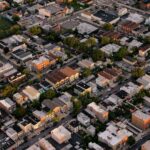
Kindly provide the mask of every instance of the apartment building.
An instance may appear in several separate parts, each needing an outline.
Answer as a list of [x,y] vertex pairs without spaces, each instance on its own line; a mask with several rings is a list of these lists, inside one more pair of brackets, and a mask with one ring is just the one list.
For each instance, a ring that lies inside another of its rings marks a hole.
[[99,106],[94,102],[93,102],[89,104],[88,104],[87,108],[92,112],[93,112],[96,117],[102,122],[104,122],[108,120],[108,113],[109,115],[108,111],[106,111]]
[[132,123],[139,128],[143,130],[147,129],[148,127],[149,129],[150,123],[150,115],[144,113],[139,110],[138,110],[133,113],[132,114]]

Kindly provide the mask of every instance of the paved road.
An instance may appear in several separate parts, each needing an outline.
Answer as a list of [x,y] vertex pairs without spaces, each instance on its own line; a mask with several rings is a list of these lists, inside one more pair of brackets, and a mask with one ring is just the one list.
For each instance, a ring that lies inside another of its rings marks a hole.
[[62,120],[56,125],[49,128],[42,132],[38,135],[33,138],[29,141],[25,143],[24,143],[17,148],[15,149],[18,150],[23,150],[37,142],[38,140],[42,138],[47,136],[53,129],[58,127],[59,126],[64,124],[73,118],[69,115],[70,116],[68,116]]
[[138,141],[135,143],[137,144],[134,144],[131,148],[130,146],[129,150],[138,150],[141,146],[143,144],[147,141],[150,140],[150,133],[147,134]]

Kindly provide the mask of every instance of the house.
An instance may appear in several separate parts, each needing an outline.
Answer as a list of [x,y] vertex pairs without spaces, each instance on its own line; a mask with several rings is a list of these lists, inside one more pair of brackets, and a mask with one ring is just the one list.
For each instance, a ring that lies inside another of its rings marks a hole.
[[132,136],[133,134],[127,130],[123,128],[119,128],[118,126],[111,124],[106,128],[107,129],[103,132],[99,132],[98,135],[98,139],[99,141],[104,143],[108,145],[108,146],[114,150],[118,150],[122,148],[123,148],[124,144],[126,144],[126,143],[128,139],[128,137]]
[[139,24],[143,22],[144,20],[144,19],[143,15],[142,15],[135,13],[130,13],[128,17],[127,18],[128,21],[135,22],[137,24]]
[[122,74],[122,70],[118,68],[112,67],[114,68],[105,68],[102,72],[101,70],[98,74],[98,78],[96,79],[96,83],[102,87],[109,85],[112,85],[116,80],[117,82],[118,77]]
[[147,55],[150,50],[150,45],[142,45],[139,49],[139,56],[143,57],[147,56]]
[[124,86],[119,89],[122,90],[126,92],[126,94],[127,92],[130,97],[131,97],[138,93],[139,93],[140,89],[141,91],[143,87],[144,86],[138,85],[132,82],[129,82]]
[[43,123],[47,121],[47,116],[46,112],[37,110],[33,111],[33,116],[37,118],[37,119],[41,121],[41,123]]
[[18,139],[18,135],[16,131],[12,128],[8,128],[6,131],[7,136],[9,137],[14,141],[16,141]]
[[29,99],[28,98],[25,94],[21,93],[16,93],[13,95],[13,99],[18,105],[23,106],[25,106],[27,103]]
[[44,138],[43,138],[39,140],[38,143],[41,149],[46,150],[56,150],[56,148],[50,143],[49,142],[49,141]]
[[31,145],[28,149],[27,147],[27,150],[41,150],[41,148],[36,144]]
[[104,148],[103,148],[99,145],[96,143],[92,143],[91,141],[88,145],[89,148],[95,150],[104,150]]
[[25,61],[32,59],[32,57],[33,57],[31,52],[30,51],[26,51],[19,49],[15,51],[14,51],[11,53],[13,57],[19,61],[23,62],[27,62]]
[[6,98],[2,100],[0,100],[0,108],[5,110],[7,112],[11,113],[15,110],[16,106],[16,105],[10,98]]
[[55,64],[55,61],[51,61],[47,58],[43,56],[39,57],[39,58],[32,61],[31,63],[33,70],[37,71],[41,71],[47,68],[51,65]]
[[73,104],[71,100],[72,100],[72,95],[66,92],[64,93],[62,94],[64,95],[59,96],[58,99],[67,105],[68,109],[68,110],[72,111],[73,107]]
[[104,32],[102,36],[105,37],[107,37],[114,41],[119,42],[119,41],[121,37],[121,33],[114,31],[106,31],[108,32]]
[[61,144],[67,142],[71,137],[71,132],[67,130],[64,126],[60,126],[56,128],[51,131],[51,137],[59,144]]
[[10,71],[11,72],[8,72],[4,74],[4,75],[6,79],[6,75],[8,79],[7,79],[9,83],[13,84],[18,83],[22,81],[26,78],[26,75],[21,73],[22,72],[14,72],[14,73]]
[[1,77],[6,73],[14,69],[13,65],[12,65],[9,63],[4,63],[6,64],[0,63],[0,77]]
[[123,22],[119,25],[119,27],[120,31],[128,34],[133,34],[133,31],[138,28],[139,24],[136,23],[131,21],[125,21]]
[[138,110],[133,113],[132,114],[132,123],[137,127],[143,130],[147,129],[148,127],[149,129],[150,123],[150,115],[144,113],[139,110]]
[[24,2],[24,0],[13,0],[13,2],[19,4],[23,4]]
[[144,99],[144,104],[149,107],[150,107],[150,97],[145,96],[143,99]]
[[88,23],[82,22],[84,23],[80,23],[76,28],[79,34],[84,34],[82,35],[87,34],[88,35],[98,30],[98,28]]
[[92,112],[93,112],[96,117],[102,122],[106,122],[108,119],[108,115],[109,113],[102,108],[94,102],[93,102],[89,104],[88,104],[87,108]]
[[93,69],[95,64],[94,63],[93,61],[86,59],[80,61],[79,60],[78,65],[83,68],[88,68]]
[[123,103],[123,99],[119,98],[117,95],[113,94],[112,95],[105,99],[104,102],[108,110],[114,111],[112,110],[114,110]]
[[127,64],[133,66],[137,64],[137,60],[129,56],[125,56],[127,57],[123,58],[123,61]]
[[42,8],[41,8],[38,10],[39,14],[39,15],[49,18],[57,17],[61,17],[65,16],[66,13],[67,15],[67,10],[68,12],[67,8],[64,8],[54,2],[49,3],[47,6],[46,6]]
[[88,116],[81,112],[81,114],[80,112],[77,116],[77,119],[79,123],[86,127],[90,125],[90,118]]
[[75,133],[76,133],[80,130],[80,126],[78,121],[74,119],[69,122],[67,128],[68,126],[68,129]]
[[92,88],[90,86],[83,82],[78,82],[80,83],[77,83],[74,89],[74,93],[78,95],[84,95],[88,93],[91,94],[92,90]]
[[137,82],[141,84],[142,84],[144,89],[150,89],[150,75],[146,74],[145,75],[137,79]]
[[32,86],[26,86],[22,91],[23,95],[24,93],[26,97],[27,96],[29,99],[29,100],[34,101],[34,100],[38,100],[40,96],[40,92],[37,90]]
[[150,146],[150,140],[146,141],[141,147],[141,150],[149,150]]
[[109,56],[116,52],[118,52],[121,47],[119,45],[115,44],[110,44],[106,45],[99,49]]
[[63,67],[65,68],[61,68],[57,70],[47,74],[46,79],[46,81],[50,83],[54,88],[58,88],[65,85],[65,84],[70,83],[77,79],[78,79],[79,76],[79,72],[69,67]]
[[9,3],[5,1],[0,1],[0,11],[2,11],[10,7]]
[[48,99],[43,101],[42,103],[42,107],[49,112],[52,112],[52,116],[55,115],[59,117],[63,117],[61,116],[65,113],[68,113],[69,111],[69,109],[66,104],[57,98],[52,99],[54,100],[48,100]]
[[92,15],[92,19],[97,21],[101,24],[104,25],[106,23],[114,24],[118,22],[120,18],[120,17],[114,14],[106,12],[102,10],[99,10],[99,11]]

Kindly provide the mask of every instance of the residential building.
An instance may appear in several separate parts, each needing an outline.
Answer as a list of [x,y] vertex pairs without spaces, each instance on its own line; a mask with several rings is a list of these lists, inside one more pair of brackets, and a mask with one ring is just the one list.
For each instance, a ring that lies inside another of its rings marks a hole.
[[109,113],[103,109],[94,102],[93,102],[89,104],[88,104],[87,108],[92,112],[93,112],[98,119],[102,122],[106,122],[108,119],[108,115]]
[[63,68],[62,68],[47,74],[46,81],[50,83],[54,88],[57,88],[63,86],[68,83],[70,83],[77,79],[78,79],[79,75],[79,72],[69,67],[65,67]]
[[86,59],[80,61],[79,60],[78,65],[83,68],[88,68],[93,69],[94,67],[94,62],[90,60]]
[[23,106],[27,104],[25,103],[27,103],[29,99],[28,98],[25,94],[21,93],[16,93],[13,95],[13,99],[18,105]]
[[43,138],[39,140],[38,143],[42,150],[56,150],[56,149],[52,144],[48,142],[49,141]]
[[89,148],[95,150],[104,150],[104,148],[103,148],[99,145],[96,143],[92,143],[91,141],[88,145]]
[[16,106],[16,105],[11,99],[7,97],[8,98],[6,98],[2,100],[0,100],[0,108],[5,110],[7,112],[11,113],[15,110]]
[[67,130],[64,126],[60,126],[56,128],[51,131],[51,136],[57,143],[61,144],[67,142],[71,137],[71,132]]
[[91,94],[92,90],[92,88],[88,85],[85,83],[81,81],[82,82],[77,83],[74,89],[74,93],[78,94],[79,95],[84,95],[88,93]]
[[139,110],[138,110],[133,113],[132,114],[132,123],[139,128],[143,130],[147,129],[148,127],[149,129],[150,123],[150,115],[144,113]]
[[121,150],[126,143],[128,139],[128,137],[132,136],[133,134],[127,130],[123,128],[120,128],[112,124],[110,124],[106,129],[104,132],[99,132],[98,134],[98,138],[100,142],[104,142],[106,144],[111,148],[114,150]]
[[100,50],[102,51],[109,56],[113,54],[114,52],[118,52],[121,47],[119,45],[115,44],[110,44],[103,46]]
[[141,147],[141,150],[149,150],[150,146],[150,140],[148,140],[148,141],[144,143]]
[[22,91],[22,93],[26,95],[29,99],[29,100],[34,101],[34,100],[38,100],[40,96],[40,92],[37,90],[32,86],[26,86]]
[[146,74],[145,75],[141,77],[138,79],[137,78],[137,82],[143,85],[144,89],[150,89],[150,75]]
[[79,123],[86,127],[90,125],[90,118],[88,116],[81,112],[81,114],[80,112],[77,116],[77,120],[79,121]]
[[[42,56],[37,59],[32,61],[32,66],[33,70],[37,71],[41,71],[47,68],[51,65],[51,63],[49,59],[43,56]],[[52,64],[55,63],[54,61]]]
[[118,22],[120,18],[121,17],[119,17],[116,15],[106,12],[102,10],[99,10],[99,11],[92,15],[92,19],[97,20],[99,23],[103,25],[103,24],[107,23],[114,24]]

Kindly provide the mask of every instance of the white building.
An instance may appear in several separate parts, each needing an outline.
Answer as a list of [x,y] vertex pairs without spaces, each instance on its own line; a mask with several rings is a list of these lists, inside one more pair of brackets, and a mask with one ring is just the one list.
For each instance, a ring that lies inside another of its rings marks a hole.
[[59,127],[52,130],[51,132],[51,136],[57,143],[61,144],[67,142],[71,137],[71,132],[67,130],[64,126],[59,126]]
[[135,22],[135,23],[139,24],[143,22],[144,20],[144,19],[143,15],[142,15],[135,13],[130,13],[127,19],[129,21]]
[[137,82],[143,85],[144,89],[150,89],[150,75],[147,74],[145,75],[144,76],[139,78],[138,80],[137,78]]
[[126,83],[128,84],[124,86],[119,89],[122,90],[129,94],[131,97],[138,93],[141,89],[139,85],[138,87],[138,85],[133,83],[134,82],[128,82],[130,83]]
[[86,115],[82,113],[79,113],[77,116],[77,120],[83,125],[87,127],[88,126],[90,125],[90,118]]
[[118,150],[122,148],[127,141],[129,139],[127,138],[133,135],[132,133],[125,129],[119,128],[118,127],[113,125],[114,124],[112,124],[108,126],[104,132],[102,132],[98,133],[98,137],[99,141],[103,142],[113,149],[114,150]]
[[0,108],[3,109],[8,112],[13,112],[15,110],[16,106],[16,105],[10,98],[6,98],[2,100],[0,100]]
[[7,64],[0,64],[0,76],[1,76],[5,73],[13,69],[13,66],[9,63],[5,63]]
[[104,122],[108,120],[108,112],[103,109],[94,102],[93,102],[89,104],[88,104],[87,108],[92,112],[93,112],[98,119],[102,122]]
[[88,145],[89,148],[95,150],[104,150],[101,146],[95,143],[90,142]]
[[110,55],[114,53],[114,52],[118,52],[121,47],[119,45],[115,44],[109,44],[105,46],[104,45],[101,49],[100,47],[101,51],[102,51],[108,55]]
[[40,96],[40,92],[33,87],[31,86],[26,86],[24,90],[22,91],[31,101],[36,100],[38,100]]

